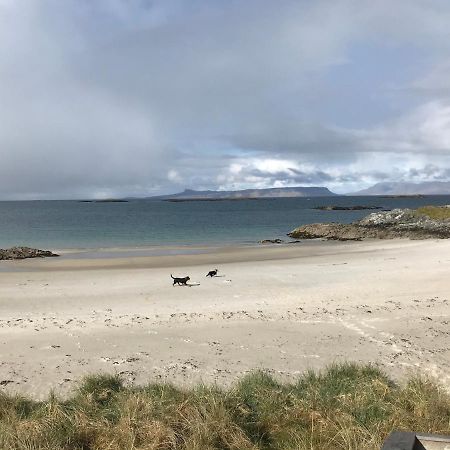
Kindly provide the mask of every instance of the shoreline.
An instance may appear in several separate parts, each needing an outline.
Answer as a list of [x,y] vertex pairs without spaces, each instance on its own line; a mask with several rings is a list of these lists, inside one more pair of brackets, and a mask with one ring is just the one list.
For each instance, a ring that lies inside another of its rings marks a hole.
[[[375,362],[397,380],[416,372],[439,378],[450,389],[450,351],[447,344],[449,315],[448,274],[450,267],[450,241],[377,240],[358,242],[306,242],[294,244],[218,248],[209,253],[182,255],[82,259],[58,258],[1,262],[14,270],[0,271],[2,294],[0,301],[0,376],[0,390],[27,394],[43,399],[51,389],[62,395],[69,393],[83,375],[100,372],[120,374],[128,384],[144,384],[152,380],[172,381],[182,385],[191,385],[201,381],[228,385],[238,377],[254,369],[266,369],[275,376],[287,380],[309,369],[320,369],[335,361]],[[197,287],[172,287],[171,273],[175,276],[189,275]],[[205,278],[206,272],[217,266],[219,277]]]
[[54,258],[30,258],[19,260],[12,260],[0,261],[0,272],[48,271],[122,269],[186,267],[209,264],[217,264],[275,260],[286,260],[319,256],[334,255],[341,249],[345,249],[351,252],[368,251],[373,247],[378,247],[381,243],[394,248],[409,245],[414,246],[414,240],[392,239],[383,241],[378,239],[368,239],[363,242],[339,241],[316,239],[308,239],[291,243],[273,244],[251,243],[253,244],[209,245],[196,246],[192,245],[188,247],[173,245],[169,246],[123,247],[106,247],[95,249],[50,249],[61,256]]

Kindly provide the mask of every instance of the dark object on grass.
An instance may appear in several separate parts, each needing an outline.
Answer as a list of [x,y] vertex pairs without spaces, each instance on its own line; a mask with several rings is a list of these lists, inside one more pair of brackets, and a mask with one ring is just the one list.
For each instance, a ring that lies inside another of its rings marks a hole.
[[210,276],[211,278],[217,275],[218,271],[217,267],[216,269],[209,271],[207,275],[206,276],[206,277]]
[[412,432],[407,432],[393,431],[385,441],[381,450],[444,450],[450,447],[450,436],[446,436],[429,434],[423,434]]
[[13,247],[8,249],[0,249],[0,260],[11,260],[31,258],[46,257],[55,257],[59,255],[47,250],[43,250],[26,247]]

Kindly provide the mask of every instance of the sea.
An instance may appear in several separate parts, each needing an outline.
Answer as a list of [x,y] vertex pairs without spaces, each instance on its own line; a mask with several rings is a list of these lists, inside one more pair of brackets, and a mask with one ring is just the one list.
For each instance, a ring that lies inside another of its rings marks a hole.
[[322,211],[314,208],[327,205],[348,206],[379,206],[387,210],[398,208],[415,208],[426,205],[450,205],[450,196],[402,197],[370,197],[335,196],[329,197],[291,198],[176,202],[149,200],[132,200],[125,202],[36,201],[0,201],[0,248],[7,248],[16,245],[50,249],[83,249],[130,248],[164,246],[207,246],[241,244],[254,244],[263,239],[288,239],[286,233],[301,225],[319,222],[334,222],[347,223],[360,219],[373,211]]

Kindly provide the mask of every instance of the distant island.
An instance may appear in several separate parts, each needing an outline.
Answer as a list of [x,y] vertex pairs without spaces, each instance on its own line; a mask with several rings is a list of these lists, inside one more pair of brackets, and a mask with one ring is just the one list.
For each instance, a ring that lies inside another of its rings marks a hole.
[[327,206],[320,206],[313,208],[313,209],[325,211],[353,211],[368,210],[372,210],[383,209],[383,207],[379,206],[366,206],[362,205],[350,206],[329,205]]
[[425,182],[421,183],[401,182],[380,182],[366,189],[347,194],[347,195],[362,196],[369,196],[373,195],[393,197],[419,196],[432,195],[450,195],[450,182]]
[[80,203],[125,203],[129,201],[125,199],[98,199],[96,200],[79,200]]
[[228,197],[223,197],[218,198],[174,198],[162,199],[162,201],[177,203],[184,202],[189,202],[193,201],[200,202],[210,202],[233,201],[254,200],[258,200],[263,198],[265,197],[238,197],[234,198]]
[[309,197],[328,197],[337,195],[325,187],[288,187],[285,188],[251,189],[231,191],[222,191],[206,190],[202,191],[189,189],[185,189],[183,192],[169,195],[150,197],[148,199],[156,200],[175,201],[203,201],[226,200],[252,199],[269,198],[286,198]]

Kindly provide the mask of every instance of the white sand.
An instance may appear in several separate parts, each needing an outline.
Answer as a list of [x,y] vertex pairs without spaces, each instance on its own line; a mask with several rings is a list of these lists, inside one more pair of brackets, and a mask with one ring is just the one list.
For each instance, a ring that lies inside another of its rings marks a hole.
[[[216,249],[211,253],[193,255],[96,259],[76,259],[64,258],[0,262],[0,390],[28,393],[40,399],[52,389],[63,394],[73,389],[82,375],[101,371],[119,373],[129,382],[142,383],[159,380],[187,383],[199,381],[229,383],[239,375],[256,368],[265,368],[282,378],[292,378],[309,368],[322,368],[333,361],[374,361],[393,376],[400,379],[416,371],[437,377],[450,387],[449,311],[450,279],[450,241],[398,241],[348,242],[350,243],[318,242],[265,247]],[[188,276],[201,285],[190,287],[172,287],[170,275]],[[205,278],[207,271],[219,267],[219,278]]]

